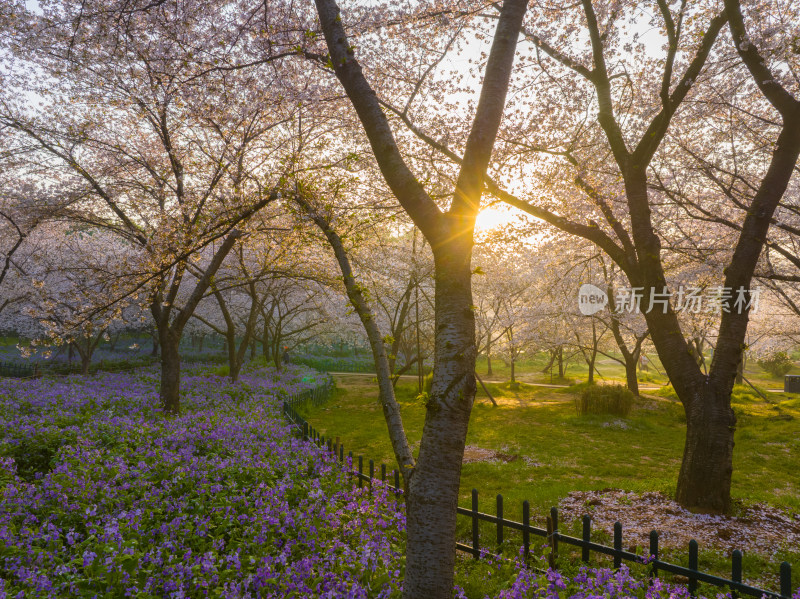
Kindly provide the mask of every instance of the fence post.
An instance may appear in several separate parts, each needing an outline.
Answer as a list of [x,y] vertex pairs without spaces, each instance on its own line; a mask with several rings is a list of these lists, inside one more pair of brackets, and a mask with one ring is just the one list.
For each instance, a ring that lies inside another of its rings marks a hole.
[[503,528],[503,520],[504,516],[503,511],[503,498],[501,494],[498,494],[496,498],[496,506],[497,528],[497,549],[498,553],[502,552],[503,536],[504,531]]
[[307,441],[308,440],[309,430],[309,426],[307,422],[303,422],[303,440]]
[[344,461],[344,456],[343,445],[340,444],[339,447],[339,461],[343,463]]
[[619,569],[621,565],[622,535],[622,527],[620,522],[615,522],[614,527],[614,534],[613,543],[615,552],[614,555],[614,568]]
[[[698,569],[698,544],[696,540],[692,539],[689,543],[689,569],[696,573]],[[690,574],[688,588],[690,595],[695,596],[697,589],[697,578]]]
[[780,566],[780,584],[782,597],[789,599],[791,596],[791,567],[789,563],[784,561]]
[[658,537],[658,532],[655,530],[651,530],[650,535],[650,544],[649,553],[651,558],[653,558],[652,569],[652,577],[657,577],[658,569],[656,561],[657,562],[659,558]]
[[553,562],[553,567],[555,570],[555,561],[558,557],[559,524],[557,507],[553,506],[550,512],[552,523],[552,534],[551,545],[552,549],[551,554]]
[[582,539],[585,543],[582,547],[582,562],[588,563],[590,559],[590,549],[588,545],[591,540],[591,517],[587,514],[583,516],[582,523]]
[[400,485],[400,481],[399,472],[396,468],[394,471],[394,481],[395,493],[399,493],[401,490]]
[[385,482],[386,478],[386,465],[382,463],[381,466],[381,481],[384,482]]
[[529,558],[530,550],[530,508],[529,503],[526,499],[522,504],[523,527],[523,539],[524,557],[526,561]]
[[374,462],[371,458],[369,461],[369,484],[371,490],[373,482],[374,476]]
[[361,488],[363,483],[363,456],[359,454],[358,461],[358,472],[359,488]]
[[[731,581],[741,583],[742,579],[742,555],[741,551],[737,549],[732,552],[732,570]],[[735,599],[738,595],[737,590],[733,589],[731,591],[731,596]]]
[[473,488],[472,491],[472,535],[473,555],[474,559],[478,559],[479,555],[479,531],[478,508],[478,490]]

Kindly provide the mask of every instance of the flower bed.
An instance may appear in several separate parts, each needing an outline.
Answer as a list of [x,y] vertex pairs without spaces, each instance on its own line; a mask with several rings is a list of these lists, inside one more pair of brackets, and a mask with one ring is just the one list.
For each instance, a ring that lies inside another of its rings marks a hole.
[[152,597],[385,597],[396,593],[401,575],[401,538],[405,519],[393,499],[377,488],[371,497],[356,489],[331,457],[291,435],[278,409],[282,398],[315,384],[307,371],[290,367],[282,376],[269,369],[244,374],[240,385],[230,386],[224,378],[204,376],[201,368],[191,368],[184,376],[183,415],[166,420],[157,408],[157,371],[30,381],[0,380],[0,597],[105,596]]

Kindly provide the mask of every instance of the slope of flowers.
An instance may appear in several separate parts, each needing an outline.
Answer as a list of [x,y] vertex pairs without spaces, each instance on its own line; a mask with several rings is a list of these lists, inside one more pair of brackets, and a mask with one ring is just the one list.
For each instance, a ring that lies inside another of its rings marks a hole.
[[268,368],[247,373],[236,387],[195,367],[184,374],[183,415],[166,420],[158,410],[156,370],[28,382],[0,379],[0,597],[387,597],[397,594],[401,572],[400,543],[405,521],[396,503],[378,489],[370,496],[358,491],[331,457],[292,436],[278,410],[283,397],[315,384],[312,373],[293,367],[280,376]]

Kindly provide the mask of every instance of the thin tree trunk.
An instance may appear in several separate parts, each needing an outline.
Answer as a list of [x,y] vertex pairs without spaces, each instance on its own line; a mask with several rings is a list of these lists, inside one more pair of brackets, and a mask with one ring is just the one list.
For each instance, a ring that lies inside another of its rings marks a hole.
[[735,381],[735,385],[740,385],[744,384],[744,379],[745,355],[743,351],[741,359],[738,365],[737,370]]
[[637,372],[637,366],[638,358],[632,354],[629,353],[625,355],[625,363],[627,387],[634,395],[639,396],[639,386]]
[[564,379],[564,375],[565,375],[564,371],[563,352],[563,347],[559,346],[557,360],[558,358],[559,379]]
[[297,201],[308,213],[325,235],[334,252],[343,275],[343,279],[348,297],[367,334],[375,365],[379,390],[379,397],[393,450],[407,493],[409,489],[409,480],[414,469],[414,457],[404,429],[399,406],[395,397],[392,373],[383,338],[371,308],[362,291],[362,287],[356,282],[349,259],[340,237],[332,228],[328,220],[314,210],[303,197],[298,197]]

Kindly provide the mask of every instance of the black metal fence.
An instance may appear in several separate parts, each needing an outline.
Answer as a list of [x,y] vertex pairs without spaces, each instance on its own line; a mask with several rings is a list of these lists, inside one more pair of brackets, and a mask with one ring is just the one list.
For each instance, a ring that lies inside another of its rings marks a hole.
[[38,370],[35,366],[28,364],[21,364],[13,362],[0,362],[0,377],[19,378],[32,378],[38,375]]
[[[742,551],[732,551],[731,579],[700,571],[698,565],[699,544],[691,539],[688,548],[688,567],[664,561],[659,558],[659,533],[653,529],[649,536],[649,551],[646,556],[623,550],[623,531],[621,523],[615,522],[613,534],[613,547],[592,541],[591,516],[584,515],[582,521],[582,533],[579,538],[559,531],[559,515],[556,507],[551,508],[545,528],[530,525],[530,506],[528,501],[522,502],[522,523],[504,518],[503,495],[496,495],[496,515],[478,511],[478,490],[472,489],[471,508],[458,506],[457,514],[471,519],[471,544],[456,542],[456,548],[478,559],[484,549],[499,554],[506,542],[505,530],[521,532],[523,553],[526,559],[530,556],[531,535],[544,538],[551,549],[549,557],[551,567],[555,567],[560,544],[580,548],[582,561],[588,563],[593,553],[609,556],[613,559],[614,568],[619,568],[623,561],[648,565],[653,576],[663,572],[686,577],[690,594],[695,595],[699,582],[718,587],[728,587],[734,596],[743,595],[773,599],[792,599],[791,564],[782,562],[779,568],[780,592],[766,590],[743,583]],[[343,445],[323,436],[300,415],[295,406],[309,401],[314,405],[321,405],[329,396],[331,387],[327,386],[318,393],[307,391],[292,397],[283,404],[283,411],[286,418],[301,431],[304,439],[326,449],[337,456],[341,463],[346,463]],[[402,495],[399,473],[395,468],[387,477],[386,464],[380,464],[380,479],[376,478],[375,462],[370,459],[365,473],[363,456],[357,456],[357,467],[352,452],[348,452],[349,463],[360,487],[366,484],[370,486],[379,480],[398,495]],[[480,522],[494,523],[496,530],[495,537],[488,547],[481,543]]]

